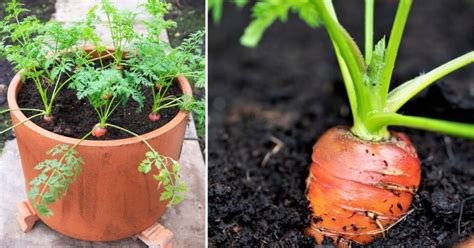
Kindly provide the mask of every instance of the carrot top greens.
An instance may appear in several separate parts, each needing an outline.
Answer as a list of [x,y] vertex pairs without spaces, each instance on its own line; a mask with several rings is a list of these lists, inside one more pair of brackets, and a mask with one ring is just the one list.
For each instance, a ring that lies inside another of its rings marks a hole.
[[[255,47],[268,27],[277,20],[286,21],[289,12],[294,12],[311,27],[324,26],[328,33],[334,48],[350,103],[354,124],[351,131],[361,139],[374,141],[386,139],[390,136],[387,126],[402,126],[440,132],[467,138],[474,138],[474,124],[460,123],[423,117],[402,115],[397,112],[402,106],[421,91],[448,74],[474,61],[474,50],[448,62],[430,71],[404,83],[389,92],[390,84],[398,51],[407,19],[411,8],[412,0],[400,0],[388,42],[383,38],[374,45],[373,37],[374,13],[374,0],[365,0],[365,48],[364,56],[350,35],[339,22],[335,9],[331,0],[261,0],[253,6],[253,19],[241,39],[242,44],[249,47]],[[210,7],[213,8],[214,16],[219,18],[222,7],[221,1],[211,1]]]

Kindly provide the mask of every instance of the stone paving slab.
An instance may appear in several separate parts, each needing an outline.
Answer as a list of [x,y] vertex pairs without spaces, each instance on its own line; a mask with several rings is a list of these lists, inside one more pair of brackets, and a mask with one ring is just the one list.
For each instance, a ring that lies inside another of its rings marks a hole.
[[[96,25],[96,30],[98,34],[101,38],[102,39],[102,43],[106,45],[112,45],[112,39],[110,35],[110,32],[106,24],[101,23]],[[144,25],[140,24],[136,24],[134,28],[135,28],[135,30],[142,34],[146,33],[146,28]],[[167,33],[168,32],[162,32],[160,35],[160,39],[166,41],[170,40],[169,39]]]
[[185,134],[185,139],[188,140],[198,140],[198,138],[195,123],[192,115],[190,115],[189,120]]
[[169,209],[159,222],[174,233],[173,247],[192,247],[194,248],[205,247],[205,225],[206,221],[205,216],[205,195],[206,191],[205,184],[205,173],[207,169],[205,165],[201,150],[198,142],[193,140],[185,140],[184,143],[180,161],[182,168],[181,174],[184,181],[187,185],[190,191],[186,194],[186,199],[179,205],[173,208]]
[[[89,9],[98,3],[100,1],[94,0],[56,0],[56,12],[53,16],[52,19],[58,22],[65,23],[65,24],[78,22],[84,19]],[[137,24],[135,24],[135,29],[140,33],[145,33],[147,27],[142,23],[149,18],[144,12],[142,8],[136,7],[146,2],[146,0],[110,0],[119,9],[132,11],[138,13],[137,20]],[[105,16],[98,9],[99,16],[102,22],[97,24],[96,29],[99,36],[101,37],[104,44],[111,44],[112,42],[110,32],[107,26]],[[160,40],[169,41],[167,32],[162,32],[160,35]]]
[[[72,239],[54,231],[40,221],[35,226],[31,232],[24,234],[15,219],[17,204],[26,198],[25,185],[16,140],[11,140],[6,143],[3,153],[0,157],[0,180],[2,184],[0,191],[2,198],[0,202],[0,247],[146,247],[143,243],[129,239],[111,242],[91,242]],[[174,233],[173,247],[205,247],[205,167],[198,142],[187,139],[184,143],[180,161],[182,168],[182,179],[190,189],[184,201],[178,206],[168,209],[159,222]]]
[[[53,19],[60,22],[77,22],[83,20],[90,8],[91,8],[101,2],[97,0],[56,0],[56,12],[53,16]],[[118,9],[123,10],[127,10],[132,11],[138,13],[137,20],[139,21],[148,19],[142,7],[137,7],[141,4],[146,3],[146,0],[111,0],[110,2],[114,4]],[[98,11],[101,20],[106,21],[105,15],[104,15]]]

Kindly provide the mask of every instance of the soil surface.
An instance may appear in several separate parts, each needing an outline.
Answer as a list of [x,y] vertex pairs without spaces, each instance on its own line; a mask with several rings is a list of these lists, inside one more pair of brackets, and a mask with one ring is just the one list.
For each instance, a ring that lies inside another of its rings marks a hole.
[[[314,247],[313,239],[303,235],[301,231],[309,222],[308,203],[305,198],[305,186],[313,144],[329,127],[351,124],[350,110],[335,56],[327,35],[323,29],[311,29],[294,16],[290,17],[286,24],[277,23],[270,28],[257,49],[241,48],[238,40],[249,20],[249,8],[240,10],[227,5],[220,26],[210,24],[209,37],[210,56],[209,61],[210,126],[209,141],[209,247]],[[422,164],[422,183],[412,207],[415,211],[388,232],[388,236],[375,241],[371,247],[449,247],[474,234],[474,200],[465,201],[462,217],[460,211],[463,200],[474,195],[474,141],[410,129],[392,128],[406,133],[417,148]],[[414,1],[393,78],[394,85],[408,80],[474,48],[474,24],[471,20],[474,13],[474,5],[468,1]],[[450,75],[406,105],[401,113],[474,122],[474,71],[471,66]],[[360,45],[363,40],[363,1],[336,1],[336,9],[341,20]],[[377,40],[390,31],[398,1],[377,1],[375,30]],[[284,145],[263,164],[264,157],[276,147],[277,139]]]
[[[52,14],[55,12],[55,0],[31,0],[27,1],[18,1],[25,4],[25,8],[31,10],[30,14],[34,15],[42,21],[46,21],[50,19]],[[0,109],[3,109],[7,107],[7,88],[11,80],[15,74],[12,67],[9,62],[4,59],[0,56]],[[8,115],[0,115],[0,131],[10,126],[10,119]],[[0,135],[0,152],[3,147],[4,143],[7,139],[13,138],[13,134],[9,132],[5,135]],[[6,1],[0,1],[0,19],[3,19],[5,15]]]
[[[47,123],[41,117],[31,120],[36,124],[43,128],[58,134],[70,137],[81,138],[92,130],[95,124],[99,122],[97,114],[87,100],[77,100],[76,91],[69,89],[64,89],[56,98],[52,113],[54,118],[52,122]],[[118,108],[110,117],[108,123],[120,126],[140,135],[153,131],[164,125],[173,119],[179,111],[178,107],[169,108],[159,111],[161,118],[155,122],[151,122],[148,118],[148,114],[153,104],[153,100],[151,90],[147,89],[142,89],[146,94],[144,108],[138,112],[138,104],[131,99],[124,105]],[[18,94],[18,103],[21,108],[31,108],[42,109],[43,104],[33,82],[26,82],[30,87],[23,87]],[[104,140],[109,140],[132,137],[130,134],[113,128],[108,128],[107,134],[99,139]],[[181,96],[182,94],[177,83],[174,83],[167,92],[167,96]],[[37,113],[29,111],[25,111],[25,115],[29,117]],[[89,135],[89,139],[95,140],[95,137]]]

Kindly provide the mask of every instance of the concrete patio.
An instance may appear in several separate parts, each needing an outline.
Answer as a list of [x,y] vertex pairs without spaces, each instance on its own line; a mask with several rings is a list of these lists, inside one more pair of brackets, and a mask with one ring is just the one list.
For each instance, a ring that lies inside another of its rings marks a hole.
[[[0,157],[0,181],[3,182],[0,191],[2,198],[0,202],[0,247],[147,247],[142,242],[130,239],[112,242],[93,242],[81,241],[70,238],[56,232],[41,222],[37,222],[32,231],[28,233],[23,233],[16,221],[16,205],[26,197],[23,175],[16,140],[11,140],[6,143],[3,153]],[[168,210],[159,222],[174,233],[173,243],[174,247],[204,247],[205,241],[205,167],[199,145],[196,140],[186,140],[184,144],[180,162],[182,166],[182,178],[191,190],[187,195],[185,201],[179,205]]]
[[[143,242],[129,239],[112,242],[91,242],[76,240],[58,233],[39,221],[30,233],[23,233],[16,221],[16,205],[26,198],[25,186],[16,140],[12,140],[7,142],[0,158],[0,180],[3,184],[0,188],[0,195],[2,199],[0,203],[0,247],[147,247]],[[180,160],[182,168],[181,177],[190,190],[181,204],[168,210],[158,222],[174,233],[173,247],[205,247],[205,174],[206,168],[200,147],[197,138],[193,120],[191,118],[187,131]],[[83,1],[57,0],[55,20],[65,23],[79,20],[96,1],[89,0]],[[136,6],[144,1],[140,0],[127,1],[123,0],[114,0],[118,7],[122,9],[136,10]],[[105,42],[110,40],[109,33],[100,31]],[[141,13],[137,19],[142,20],[147,17]],[[137,30],[143,30],[142,25],[137,25]],[[162,38],[167,40],[167,35],[163,32]]]

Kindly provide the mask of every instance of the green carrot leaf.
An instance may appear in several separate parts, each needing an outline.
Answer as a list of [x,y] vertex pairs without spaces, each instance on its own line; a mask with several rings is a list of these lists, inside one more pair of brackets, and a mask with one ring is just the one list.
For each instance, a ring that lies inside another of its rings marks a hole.
[[[28,193],[28,197],[32,203],[33,207],[37,210],[39,214],[45,217],[49,217],[53,215],[53,213],[48,206],[61,199],[63,195],[67,192],[68,186],[75,181],[81,170],[81,164],[83,164],[83,160],[79,157],[79,153],[74,149],[65,144],[60,144],[55,146],[46,153],[54,158],[50,159],[47,159],[39,163],[33,168],[40,171],[40,174],[29,182],[33,186]],[[59,160],[55,158],[61,156]]]
[[366,86],[371,87],[376,87],[380,86],[379,83],[385,63],[384,60],[385,53],[386,47],[385,42],[385,38],[382,38],[376,45],[372,54],[371,60],[369,65],[365,76],[365,80]]
[[318,26],[320,23],[319,14],[314,5],[308,0],[262,0],[253,6],[253,15],[254,19],[246,29],[244,34],[240,40],[243,45],[250,47],[255,47],[262,37],[267,28],[277,20],[284,22],[287,20],[288,14],[290,12],[294,12],[299,14],[300,18],[304,20],[309,26],[314,27]]

